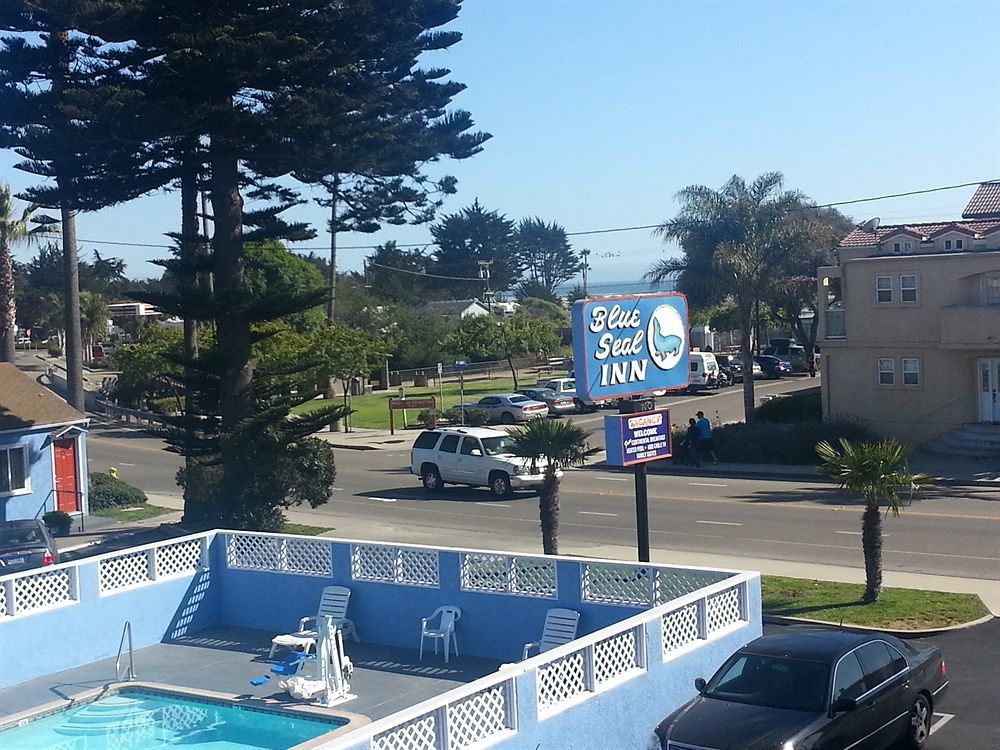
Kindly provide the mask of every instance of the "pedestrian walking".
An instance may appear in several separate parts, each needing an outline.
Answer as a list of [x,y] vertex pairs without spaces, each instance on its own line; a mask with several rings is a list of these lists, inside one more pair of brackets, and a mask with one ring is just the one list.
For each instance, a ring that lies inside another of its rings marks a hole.
[[689,424],[683,444],[684,452],[684,463],[697,467],[701,467],[701,456],[699,443],[700,439],[700,431],[694,418],[689,418]]
[[707,456],[711,456],[713,464],[719,464],[714,449],[714,445],[711,424],[702,411],[698,411],[696,424],[699,433],[698,446],[699,460],[705,460]]

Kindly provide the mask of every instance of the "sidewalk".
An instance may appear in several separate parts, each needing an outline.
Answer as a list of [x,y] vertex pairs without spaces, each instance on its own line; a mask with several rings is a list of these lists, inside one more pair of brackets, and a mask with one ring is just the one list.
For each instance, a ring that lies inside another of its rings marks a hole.
[[[653,474],[758,479],[776,479],[796,481],[829,481],[817,473],[815,466],[802,465],[730,463],[708,464],[696,468],[669,461],[658,461],[648,464],[648,471]],[[986,461],[957,459],[915,452],[910,459],[910,470],[935,476],[939,484],[962,486],[996,486],[1000,492],[1000,465],[992,466]],[[353,428],[351,432],[318,431],[315,436],[329,443],[335,448],[354,450],[409,450],[420,429],[397,429],[394,436],[387,429]],[[588,464],[593,467],[616,470],[603,464],[603,460]]]

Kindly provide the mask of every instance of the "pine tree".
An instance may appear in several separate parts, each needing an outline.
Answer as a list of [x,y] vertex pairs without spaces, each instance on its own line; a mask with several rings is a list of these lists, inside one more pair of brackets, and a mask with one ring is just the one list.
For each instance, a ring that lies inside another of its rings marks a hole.
[[488,264],[489,291],[503,291],[510,288],[521,274],[522,268],[517,253],[514,223],[498,212],[486,210],[477,199],[472,205],[454,214],[446,215],[430,229],[437,248],[434,252],[436,274],[454,278],[446,283],[454,298],[478,297],[483,294],[487,284],[481,273],[480,263]]

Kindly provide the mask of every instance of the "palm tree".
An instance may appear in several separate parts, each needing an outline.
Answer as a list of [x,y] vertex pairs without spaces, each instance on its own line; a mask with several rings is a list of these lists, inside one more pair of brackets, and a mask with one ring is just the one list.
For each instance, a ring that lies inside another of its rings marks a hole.
[[44,222],[32,228],[31,216],[38,206],[30,205],[24,210],[19,218],[15,217],[11,188],[5,184],[0,186],[0,361],[14,362],[15,342],[16,309],[13,270],[12,247],[17,244],[31,242],[40,235],[53,233],[53,228]]
[[836,482],[841,488],[863,496],[866,504],[862,519],[862,544],[865,563],[866,588],[862,598],[863,603],[877,602],[882,589],[882,521],[881,506],[885,506],[897,517],[902,506],[898,490],[908,489],[911,497],[933,482],[928,475],[911,473],[908,466],[910,448],[893,439],[877,442],[854,444],[841,437],[839,451],[826,441],[822,441],[815,447],[822,462],[818,471]]
[[540,522],[544,554],[558,554],[559,493],[560,475],[556,472],[567,466],[582,465],[588,457],[599,450],[590,447],[587,441],[591,433],[568,421],[558,421],[546,419],[536,419],[523,426],[511,431],[510,435],[515,440],[511,451],[515,455],[529,459],[531,469],[536,470],[540,463],[544,465],[543,481],[539,493]]
[[[783,190],[783,175],[768,171],[749,184],[735,174],[719,191],[702,185],[689,186],[676,195],[682,207],[677,217],[661,225],[655,232],[667,240],[678,240],[684,253],[683,257],[659,260],[644,276],[655,284],[677,276],[680,289],[686,293],[695,307],[706,307],[729,298],[736,304],[742,337],[741,354],[744,367],[749,371],[755,310],[768,294],[783,260],[792,250],[808,240],[812,228],[796,212],[805,205],[805,198],[800,192]],[[754,384],[752,378],[743,378],[745,421],[751,424],[754,414]]]

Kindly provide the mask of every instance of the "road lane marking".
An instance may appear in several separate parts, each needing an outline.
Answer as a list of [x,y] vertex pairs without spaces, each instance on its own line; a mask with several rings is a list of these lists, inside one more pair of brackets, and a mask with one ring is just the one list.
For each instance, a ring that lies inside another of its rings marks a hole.
[[[833,533],[845,535],[861,536],[863,532],[855,531],[844,531],[838,530]],[[883,533],[882,536],[884,539],[892,535],[888,533]]]
[[929,730],[929,734],[933,734],[949,722],[956,715],[935,712],[932,717],[939,717],[937,721],[933,723]]
[[604,512],[582,511],[578,511],[579,514],[586,515],[602,516],[611,517],[618,517],[619,514],[615,513]]
[[689,482],[688,484],[692,486],[717,487],[727,487],[727,484],[715,483],[690,482]]
[[336,487],[331,487],[332,491],[344,491],[344,488]]
[[631,481],[627,478],[617,477],[609,477],[597,476],[596,479],[606,481],[615,481],[624,482]]
[[395,498],[383,498],[379,497],[369,496],[368,499],[370,500],[382,502],[387,503],[394,503],[399,501]]
[[129,467],[135,467],[136,465],[137,464],[125,462],[119,462],[119,465]]
[[507,504],[498,503],[482,502],[477,505],[492,507],[507,508],[513,507]]
[[713,521],[709,520],[697,520],[696,523],[701,524],[717,525],[734,526],[742,526],[742,523],[734,522]]

